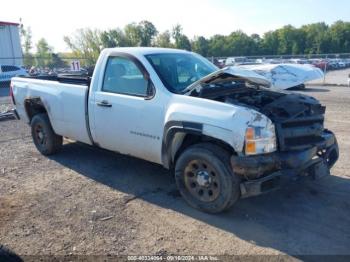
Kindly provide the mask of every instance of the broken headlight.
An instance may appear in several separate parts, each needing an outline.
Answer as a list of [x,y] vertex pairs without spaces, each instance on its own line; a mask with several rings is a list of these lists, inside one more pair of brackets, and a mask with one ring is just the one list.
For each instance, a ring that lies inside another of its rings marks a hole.
[[245,140],[245,154],[248,155],[254,155],[259,154],[270,153],[276,151],[277,147],[276,140],[275,129],[274,125],[271,123],[264,127],[255,127],[251,126],[246,129]]

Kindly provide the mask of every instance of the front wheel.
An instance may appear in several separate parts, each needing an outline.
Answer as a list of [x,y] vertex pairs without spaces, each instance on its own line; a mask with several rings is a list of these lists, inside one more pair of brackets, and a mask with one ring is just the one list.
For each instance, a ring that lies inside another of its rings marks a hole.
[[34,116],[31,122],[31,130],[33,141],[36,147],[41,154],[46,155],[51,155],[57,152],[61,149],[63,141],[62,136],[57,135],[52,128],[50,121],[47,114],[41,113],[43,114],[38,114]]
[[176,163],[175,170],[175,177],[178,188],[182,196],[188,204],[197,209],[210,213],[219,213],[232,206],[240,197],[239,178],[230,171],[229,162],[230,155],[224,150],[218,146],[208,143],[202,143],[190,147],[182,153]]

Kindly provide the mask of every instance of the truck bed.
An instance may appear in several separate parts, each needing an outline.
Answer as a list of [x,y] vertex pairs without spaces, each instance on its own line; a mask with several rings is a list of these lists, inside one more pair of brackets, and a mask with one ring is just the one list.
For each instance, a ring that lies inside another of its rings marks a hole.
[[86,118],[87,112],[87,98],[90,79],[86,77],[77,76],[73,76],[47,76],[25,77],[18,77],[12,78],[13,93],[15,97],[17,111],[20,117],[28,122],[31,120],[26,109],[26,101],[33,99],[39,99],[46,109],[50,119],[53,128],[56,134],[90,144],[91,142],[88,135]]
[[89,76],[80,75],[68,74],[61,74],[57,75],[48,75],[28,76],[21,76],[20,78],[34,79],[52,81],[56,81],[60,83],[73,84],[81,85],[85,85],[89,86],[91,81],[91,77]]

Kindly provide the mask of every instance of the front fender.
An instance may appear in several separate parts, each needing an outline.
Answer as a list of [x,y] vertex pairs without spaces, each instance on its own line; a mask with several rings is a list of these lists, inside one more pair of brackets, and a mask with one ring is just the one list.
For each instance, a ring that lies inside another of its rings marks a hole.
[[173,102],[167,111],[163,136],[162,155],[164,166],[168,167],[171,161],[172,149],[172,145],[175,134],[179,133],[201,135],[218,140],[230,146],[232,150],[239,154],[243,152],[245,135],[247,127],[252,126],[266,127],[272,121],[264,115],[252,109],[240,106],[204,99],[185,96],[182,96]]

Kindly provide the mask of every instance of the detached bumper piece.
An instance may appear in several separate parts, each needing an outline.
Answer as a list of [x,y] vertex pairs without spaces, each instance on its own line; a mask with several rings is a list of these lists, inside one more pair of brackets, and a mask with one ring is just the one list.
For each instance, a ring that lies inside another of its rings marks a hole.
[[16,110],[14,109],[8,111],[7,112],[1,113],[0,114],[0,121],[2,120],[15,119],[19,119],[19,116]]
[[277,152],[266,155],[250,156],[246,157],[234,156],[231,157],[231,164],[233,172],[246,179],[241,184],[241,198],[259,195],[277,189],[292,180],[296,180],[301,177],[307,176],[313,179],[318,179],[325,176],[330,175],[330,169],[338,159],[339,155],[339,150],[336,138],[332,132],[325,130],[322,135],[322,141],[305,150],[282,152]]
[[16,109],[12,109],[11,111],[14,116],[17,120],[20,120],[20,118],[18,113]]

